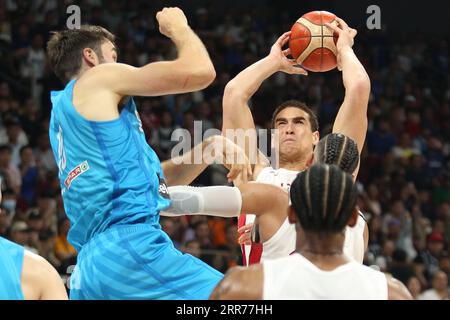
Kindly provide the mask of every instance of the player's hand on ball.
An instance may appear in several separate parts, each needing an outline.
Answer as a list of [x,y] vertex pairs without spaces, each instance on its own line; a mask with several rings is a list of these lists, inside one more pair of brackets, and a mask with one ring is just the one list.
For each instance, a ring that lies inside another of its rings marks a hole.
[[354,37],[356,36],[357,32],[355,29],[351,28],[347,25],[345,21],[337,17],[336,18],[337,23],[338,21],[338,26],[328,23],[324,24],[332,30],[338,34],[338,40],[336,44],[336,47],[339,54],[339,51],[346,47],[352,47],[354,43]]
[[337,17],[336,16],[336,21],[339,22],[337,26],[329,23],[325,23],[326,26],[338,34],[338,39],[336,44],[337,52],[337,66],[339,71],[342,71],[341,64],[341,59],[340,55],[341,51],[347,48],[352,48],[354,43],[354,39],[357,34],[357,30],[349,27],[345,21]]
[[280,36],[271,48],[269,56],[274,59],[278,62],[278,70],[290,74],[297,74],[308,75],[307,71],[300,67],[294,59],[286,58],[290,53],[290,49],[282,50],[283,46],[288,42],[291,32],[289,31]]
[[171,7],[167,8],[164,8],[156,14],[156,18],[158,22],[160,33],[170,38],[176,35],[178,31],[188,26],[187,19],[183,11],[176,7]]

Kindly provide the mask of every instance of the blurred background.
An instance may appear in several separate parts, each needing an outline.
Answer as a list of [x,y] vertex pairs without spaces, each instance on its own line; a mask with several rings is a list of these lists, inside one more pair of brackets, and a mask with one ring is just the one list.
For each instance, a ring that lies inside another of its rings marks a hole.
[[[96,24],[107,28],[117,36],[120,62],[139,67],[153,61],[176,58],[175,46],[158,32],[155,15],[163,6],[178,6],[184,10],[191,26],[205,43],[217,71],[217,77],[211,86],[200,92],[165,97],[136,99],[148,143],[154,148],[162,160],[167,159],[175,142],[170,140],[173,129],[184,128],[193,132],[193,120],[201,120],[203,129],[221,128],[222,96],[225,84],[241,70],[267,55],[273,42],[303,14],[312,10],[328,10],[338,15],[359,31],[353,49],[364,65],[371,79],[372,89],[368,112],[369,125],[358,182],[359,195],[358,204],[368,219],[370,238],[364,264],[375,265],[404,282],[417,299],[448,298],[448,277],[450,273],[450,145],[449,28],[442,28],[446,13],[431,1],[427,6],[409,1],[273,1],[269,0],[211,1],[88,0],[82,1],[37,0],[33,1],[0,0],[0,172],[3,197],[0,215],[0,235],[20,244],[48,259],[65,279],[69,267],[75,264],[77,254],[66,238],[69,225],[61,199],[57,169],[49,143],[48,125],[51,108],[48,91],[61,89],[63,85],[52,73],[47,62],[45,48],[51,31],[65,28],[68,15],[65,10],[71,3],[81,6],[81,24]],[[263,84],[250,103],[257,127],[270,129],[270,117],[276,106],[286,100],[295,98],[306,102],[318,114],[322,137],[330,132],[332,123],[344,96],[341,73],[334,70],[326,73],[311,73],[306,77],[277,73]],[[161,218],[161,225],[180,250],[191,253],[224,273],[231,266],[242,264],[240,248],[237,242],[236,219],[197,217]],[[227,184],[226,169],[219,165],[212,165],[192,184],[197,185]],[[381,29],[368,30],[366,7],[375,3],[381,8]]]

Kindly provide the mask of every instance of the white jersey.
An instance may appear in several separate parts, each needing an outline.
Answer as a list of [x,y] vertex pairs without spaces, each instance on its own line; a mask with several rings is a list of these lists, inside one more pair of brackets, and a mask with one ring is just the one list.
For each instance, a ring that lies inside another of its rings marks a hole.
[[365,251],[364,244],[364,239],[363,235],[366,224],[365,218],[360,211],[356,223],[354,227],[346,226],[345,234],[345,238],[343,250],[344,254],[354,259],[356,262],[363,263]]
[[[271,259],[288,255],[294,252],[296,243],[296,233],[295,226],[289,223],[287,217],[283,224],[271,238],[263,243],[263,248],[260,260],[261,262],[265,259]],[[271,167],[264,167],[261,171],[254,182],[270,184],[282,188],[284,191],[289,192],[291,184],[298,174],[299,171],[288,170],[283,168],[275,169]],[[245,261],[248,266],[250,259],[250,254],[252,246],[246,244],[244,247]],[[246,214],[245,220],[245,224],[254,222],[256,216],[252,214]]]
[[340,266],[330,271],[325,271],[320,269],[314,264],[298,253],[295,253],[289,256],[273,260],[266,260],[263,264],[263,300],[325,300],[329,299],[338,300],[388,300],[388,286],[386,277],[383,273],[353,261]]
[[[289,223],[287,217],[282,225],[273,236],[262,244],[262,253],[259,259],[254,257],[252,262],[262,262],[268,259],[273,259],[288,255],[295,251],[296,243],[296,234],[295,225]],[[344,245],[344,253],[358,262],[362,263],[364,256],[364,241],[363,236],[365,221],[362,217],[358,217],[357,224],[353,227],[346,227],[346,237]],[[277,186],[288,192],[292,183],[295,179],[300,171],[287,170],[282,168],[276,169],[269,167],[265,167],[259,174],[254,182],[270,184]],[[245,256],[245,264],[249,265],[252,246],[246,244],[243,249]],[[245,219],[245,224],[254,222],[256,216],[252,214],[246,214]]]

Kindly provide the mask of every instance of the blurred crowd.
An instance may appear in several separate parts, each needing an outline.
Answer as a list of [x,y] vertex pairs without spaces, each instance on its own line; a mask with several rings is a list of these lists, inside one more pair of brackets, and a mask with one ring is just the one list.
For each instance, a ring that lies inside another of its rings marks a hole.
[[[450,134],[449,39],[426,37],[419,33],[406,36],[361,28],[355,41],[354,50],[366,68],[371,79],[372,89],[368,111],[369,127],[358,178],[359,206],[368,218],[370,238],[364,264],[373,265],[403,281],[417,299],[449,299],[450,254]],[[58,174],[48,138],[48,123],[51,109],[49,91],[62,89],[62,85],[52,73],[46,59],[45,46],[51,31],[65,28],[67,16],[66,9],[73,1],[41,0],[32,1],[0,0],[0,172],[3,200],[0,215],[0,234],[45,257],[64,275],[76,261],[76,252],[66,239],[69,226],[60,194]],[[201,120],[203,132],[211,128],[221,129],[222,97],[225,84],[241,70],[268,54],[271,45],[282,32],[287,31],[300,13],[276,12],[263,2],[256,4],[251,1],[234,6],[197,1],[183,7],[192,27],[204,42],[216,67],[217,77],[213,84],[201,92],[153,98],[137,98],[137,103],[147,139],[162,160],[168,159],[175,142],[171,141],[171,133],[177,128],[184,128],[194,133],[194,120]],[[175,58],[176,52],[171,41],[159,34],[154,15],[163,5],[163,1],[117,0],[79,0],[82,22],[104,26],[117,35],[120,62],[140,67],[150,62]],[[257,127],[269,129],[271,113],[278,104],[289,99],[303,100],[318,114],[322,136],[329,133],[344,95],[341,73],[335,70],[322,74],[311,73],[306,77],[279,73],[265,81],[250,103]],[[195,255],[221,271],[242,263],[235,219],[196,217],[161,218],[161,225],[181,250]],[[219,165],[212,165],[192,184],[197,185],[227,184],[226,169]]]

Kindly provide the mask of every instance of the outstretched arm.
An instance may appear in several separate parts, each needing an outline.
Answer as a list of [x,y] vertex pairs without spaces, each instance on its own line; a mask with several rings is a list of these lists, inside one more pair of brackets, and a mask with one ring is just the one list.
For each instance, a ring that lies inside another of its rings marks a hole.
[[[199,144],[181,156],[169,159],[161,163],[165,178],[168,186],[183,185],[188,185],[204,171],[208,165],[215,160],[219,163],[224,165],[230,171],[227,176],[231,180],[235,179],[238,175],[246,182],[249,175],[251,175],[251,166],[242,149],[229,140],[222,136],[217,135],[208,138],[204,140]],[[213,158],[209,158],[210,153],[213,154]],[[196,163],[197,157],[200,163]]]
[[[306,71],[297,67],[293,67],[296,63],[286,58],[288,50],[283,51],[282,48],[289,39],[290,31],[282,35],[275,43],[272,47],[269,55],[248,67],[241,72],[226,85],[223,98],[223,121],[222,134],[227,135],[227,129],[239,129],[248,130],[256,134],[254,121],[248,105],[249,100],[259,88],[262,82],[278,71],[282,71],[291,74],[306,74]],[[252,160],[252,156],[257,154],[256,145],[246,145],[245,150],[247,156]],[[260,171],[255,169],[253,177],[255,178]]]
[[[349,28],[347,24],[341,18],[336,18],[340,26],[326,25],[340,35],[336,44],[338,55],[338,65],[342,72],[343,82],[345,89],[345,96],[342,104],[336,117],[333,128],[333,133],[341,133],[353,139],[357,144],[358,150],[360,154],[364,145],[368,125],[367,114],[368,103],[370,92],[370,80],[367,73],[353,51],[353,39],[356,35],[356,30]],[[355,172],[355,178],[359,169],[359,165]]]
[[267,216],[276,221],[283,221],[287,216],[289,202],[288,201],[288,194],[278,187],[267,184],[255,183],[249,183],[236,187],[221,186],[203,187],[199,187],[179,186],[169,187],[169,191],[172,201],[171,206],[160,214],[166,216],[193,215],[207,215],[223,217],[235,217],[239,216],[241,212],[251,212],[259,216]]

